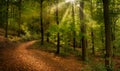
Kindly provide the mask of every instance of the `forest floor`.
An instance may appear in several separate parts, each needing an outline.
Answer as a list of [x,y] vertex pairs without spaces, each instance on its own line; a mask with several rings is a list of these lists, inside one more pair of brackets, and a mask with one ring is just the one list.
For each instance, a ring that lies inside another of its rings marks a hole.
[[[0,48],[0,71],[81,71],[83,66],[82,67],[82,63],[79,62],[81,61],[77,61],[73,58],[63,58],[55,55],[51,53],[48,53],[44,51],[37,50],[31,49],[27,49],[34,43],[36,42],[34,41],[28,41],[30,42],[18,43],[15,44],[16,46],[8,45],[11,46],[13,47],[4,48]],[[7,45],[9,44],[4,43],[3,45]],[[2,39],[2,36],[0,39],[5,40],[7,39]],[[3,46],[5,47],[7,46]]]
[[[74,56],[64,57],[66,58],[58,56],[53,53],[50,53],[45,51],[34,49],[30,49],[30,47],[37,41],[31,41],[16,43],[17,42],[12,42],[5,38],[1,36],[0,37],[0,71],[90,71],[89,68],[85,70],[82,70],[86,67],[91,67],[88,65],[81,61],[83,60],[77,60]],[[116,69],[120,68],[120,58],[119,56],[115,58],[116,65],[115,67]],[[93,63],[96,63],[94,60]],[[98,61],[99,63],[99,60]]]

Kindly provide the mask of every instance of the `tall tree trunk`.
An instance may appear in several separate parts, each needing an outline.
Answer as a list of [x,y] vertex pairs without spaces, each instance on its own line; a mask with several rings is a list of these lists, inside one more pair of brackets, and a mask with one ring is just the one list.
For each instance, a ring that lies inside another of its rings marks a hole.
[[[58,30],[57,37],[57,49],[56,54],[59,54],[60,52],[60,34]],[[58,12],[58,2],[60,1],[56,0],[55,0],[56,4],[56,22],[59,27],[59,23]]]
[[73,23],[71,23],[75,26],[72,27],[74,28],[73,31],[73,45],[75,51],[76,43],[76,38],[75,25],[75,16],[74,7],[74,3],[72,3],[72,17]]
[[[92,25],[91,30],[91,34],[92,46],[92,54],[95,55],[95,51],[94,42],[94,35],[93,26],[93,22]],[[92,0],[90,1],[91,3],[91,19],[93,16],[93,4]]]
[[[50,39],[49,41],[50,33],[48,30],[47,35],[47,41],[49,44]],[[50,15],[49,17],[50,13],[50,9],[48,11],[48,18],[50,18]],[[49,7],[49,9],[51,5],[50,5],[50,1],[48,0],[49,1],[48,5]],[[50,19],[48,22],[48,27],[50,24]]]
[[8,15],[9,11],[9,0],[7,0],[6,5],[7,6],[6,11],[6,21],[5,34],[6,39],[8,36],[8,21],[9,15],[8,17],[9,13]]
[[93,28],[91,28],[91,32],[92,44],[92,54],[95,55],[95,51],[94,42],[94,35]]
[[87,60],[86,55],[87,57],[86,50],[87,44],[87,40],[85,36],[86,34],[86,24],[84,22],[84,11],[83,13],[84,7],[84,1],[82,0],[80,3],[80,14],[81,26],[81,31],[83,35],[81,40],[82,42],[81,41],[82,45],[82,57],[83,61],[86,61]]
[[43,15],[42,12],[43,14],[42,8],[43,4],[42,6],[43,3],[43,0],[40,0],[40,18],[41,30],[41,45],[45,44],[44,43],[44,34],[43,21]]
[[105,32],[105,44],[106,42],[105,46],[106,50],[105,63],[107,70],[107,71],[111,71],[112,59],[112,50],[111,39],[111,35],[110,37],[111,33],[111,26],[109,14],[109,0],[103,0],[103,4],[104,16]]
[[115,31],[116,27],[116,21],[118,20],[118,16],[117,18],[115,17],[114,17],[111,19],[112,23],[112,27],[111,28],[112,32],[111,30],[112,34],[111,35],[113,44],[112,49],[113,47],[113,56],[115,56],[116,47],[115,46],[114,42],[116,38],[115,39],[116,32],[115,34],[116,30]]
[[19,0],[19,23],[18,21],[19,25],[18,36],[19,37],[20,37],[21,31],[21,10],[22,0]]

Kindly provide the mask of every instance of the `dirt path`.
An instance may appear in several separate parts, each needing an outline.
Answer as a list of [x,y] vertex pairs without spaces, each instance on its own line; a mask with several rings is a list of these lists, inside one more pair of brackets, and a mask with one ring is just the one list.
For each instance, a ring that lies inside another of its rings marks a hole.
[[48,53],[43,51],[38,50],[28,49],[35,41],[29,41],[31,42],[22,43],[17,46],[18,47],[5,49],[4,50],[0,50],[1,57],[0,58],[0,71],[81,71],[82,67],[81,63],[76,60],[72,58],[62,58],[57,56],[52,53]]

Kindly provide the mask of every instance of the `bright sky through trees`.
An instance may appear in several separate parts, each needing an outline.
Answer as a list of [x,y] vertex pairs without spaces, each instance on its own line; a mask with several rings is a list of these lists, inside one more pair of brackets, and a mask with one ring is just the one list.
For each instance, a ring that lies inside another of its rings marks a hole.
[[76,0],[65,0],[66,3],[71,2],[72,3]]

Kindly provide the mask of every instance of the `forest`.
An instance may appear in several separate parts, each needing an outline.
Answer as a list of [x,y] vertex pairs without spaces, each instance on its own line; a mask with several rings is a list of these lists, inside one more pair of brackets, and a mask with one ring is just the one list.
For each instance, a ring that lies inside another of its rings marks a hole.
[[120,71],[120,0],[0,0],[0,71]]

